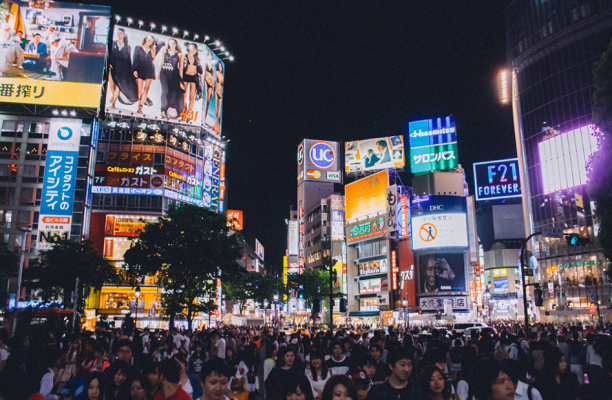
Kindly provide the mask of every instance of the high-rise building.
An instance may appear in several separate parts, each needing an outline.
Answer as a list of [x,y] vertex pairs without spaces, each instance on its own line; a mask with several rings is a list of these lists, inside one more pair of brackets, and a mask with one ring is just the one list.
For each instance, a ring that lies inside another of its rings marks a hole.
[[[545,302],[541,315],[544,320],[569,318],[591,320],[589,309],[592,295],[597,296],[597,283],[603,284],[603,293],[609,293],[606,276],[606,260],[596,239],[597,229],[596,212],[586,190],[586,163],[598,147],[592,131],[593,67],[612,40],[612,6],[611,2],[589,0],[563,1],[515,0],[506,9],[506,18],[508,63],[512,70],[512,85],[514,94],[515,129],[519,155],[523,160],[526,172],[522,195],[526,209],[528,234],[540,231],[546,227],[562,228],[565,234],[576,233],[590,238],[590,244],[583,246],[569,246],[564,239],[547,239],[538,237],[533,250],[539,262],[535,278],[543,285]],[[534,307],[533,312],[537,317],[538,311]],[[602,290],[599,285],[600,304]]]

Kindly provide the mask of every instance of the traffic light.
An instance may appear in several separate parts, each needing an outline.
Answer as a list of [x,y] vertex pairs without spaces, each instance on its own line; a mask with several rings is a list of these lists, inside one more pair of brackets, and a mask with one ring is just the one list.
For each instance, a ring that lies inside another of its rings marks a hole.
[[315,298],[313,301],[313,304],[311,313],[313,317],[317,315],[320,311],[320,302],[319,298]]
[[584,237],[579,234],[575,233],[572,233],[565,236],[566,238],[567,244],[570,246],[585,246],[589,244],[590,240],[588,237]]
[[337,280],[337,272],[336,270],[332,270],[330,274],[331,276],[331,280],[335,285],[335,283]]
[[346,299],[342,298],[340,299],[339,308],[341,313],[343,313],[347,311],[347,308]]
[[419,310],[419,315],[422,315],[422,310]]
[[590,313],[595,313],[596,311],[596,306],[594,302],[591,302],[590,307],[589,305],[589,309]]
[[538,308],[539,307],[543,306],[543,293],[541,289],[535,289],[534,292],[534,298],[535,304]]

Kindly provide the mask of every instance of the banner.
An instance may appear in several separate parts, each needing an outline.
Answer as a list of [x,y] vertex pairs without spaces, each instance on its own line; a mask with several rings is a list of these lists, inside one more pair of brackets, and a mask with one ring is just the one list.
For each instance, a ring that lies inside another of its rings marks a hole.
[[[166,35],[115,25],[109,61],[110,73],[105,107],[108,113],[128,115],[166,120],[170,122],[202,127],[210,133],[220,136],[221,130],[225,66],[218,56],[205,44]],[[144,97],[139,95],[139,85],[150,84],[148,91],[145,89]]]
[[74,199],[74,193],[78,160],[82,121],[71,119],[53,119],[50,123],[47,152],[39,218],[39,229],[37,250],[49,250],[58,238],[66,239],[70,238],[70,231]]
[[298,223],[295,219],[291,221],[289,221],[288,236],[288,252],[290,256],[298,256]]
[[[4,24],[0,47],[2,53],[0,87],[0,102],[12,102],[22,104],[34,104],[78,107],[99,108],[110,21],[110,7],[51,1],[39,2],[44,4],[43,8],[32,2],[3,1],[0,5],[5,10],[2,14]],[[21,31],[21,38],[16,34]]]

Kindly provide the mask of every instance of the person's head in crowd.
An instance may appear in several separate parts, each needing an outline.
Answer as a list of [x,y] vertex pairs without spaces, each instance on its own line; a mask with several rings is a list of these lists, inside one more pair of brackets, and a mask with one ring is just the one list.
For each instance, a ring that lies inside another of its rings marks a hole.
[[182,374],[186,373],[186,369],[187,363],[186,357],[182,353],[178,353],[172,356],[172,358],[178,362],[181,368],[180,369],[180,373]]
[[120,360],[124,361],[129,364],[131,360],[132,356],[131,345],[131,341],[128,339],[123,339],[118,343],[117,359]]
[[265,355],[266,359],[272,358],[276,357],[277,353],[277,348],[276,344],[272,343],[271,341],[267,341],[265,347]]
[[544,353],[544,362],[542,371],[544,375],[554,376],[559,375],[565,374],[568,370],[568,366],[564,354],[556,347],[551,347],[546,349]]
[[330,347],[331,347],[331,351],[333,358],[337,360],[341,359],[345,350],[340,341],[333,341]]
[[295,353],[292,347],[287,346],[283,346],[278,352],[277,363],[278,366],[284,369],[288,369],[292,368],[295,362],[295,357],[296,359]]
[[520,363],[516,360],[510,359],[509,358],[501,361],[501,368],[510,378],[512,382],[515,389],[515,391],[519,381],[526,378],[526,371],[521,367]]
[[375,337],[373,341],[376,344],[383,350],[380,350],[384,352],[385,346],[385,341],[383,337],[381,336],[377,337]]
[[130,389],[131,400],[147,400],[148,396],[151,386],[149,380],[143,375],[139,374],[134,376],[131,382]]
[[234,359],[234,352],[232,348],[227,348],[226,351],[226,360],[230,360]]
[[357,388],[353,381],[348,377],[344,375],[335,375],[329,379],[326,383],[320,400],[358,400],[358,393]]
[[405,334],[403,337],[402,342],[402,346],[410,348],[412,345],[413,347],[413,338],[411,334]]
[[156,392],[159,388],[159,375],[157,369],[157,365],[155,364],[150,364],[143,372],[149,382],[151,390],[150,391],[156,390],[154,391]]
[[[403,382],[407,381],[411,376],[413,368],[413,362],[409,351],[405,348],[400,347],[391,352],[390,352],[387,358],[388,367],[391,369],[391,375],[395,380]],[[381,366],[379,367],[383,368],[386,366]]]
[[201,383],[207,398],[211,400],[224,400],[224,394],[227,390],[229,379],[232,375],[230,368],[224,360],[217,358],[212,358],[203,364],[200,374]]
[[419,382],[422,392],[425,396],[425,398],[439,398],[440,396],[445,400],[449,400],[451,397],[451,393],[445,380],[443,371],[433,365],[429,365],[424,368],[419,377]]
[[84,380],[84,392],[82,400],[103,400],[105,396],[107,383],[107,378],[104,373],[99,371],[95,371],[87,375]]
[[[364,354],[357,356],[354,360],[354,367],[358,368],[364,372],[366,376],[366,378],[370,380],[374,378],[376,371],[377,366],[376,361],[370,354]],[[385,366],[380,366],[383,368]]]
[[[325,364],[325,359],[322,353],[318,351],[313,351],[310,355],[310,363],[313,380],[316,381],[320,379],[323,380],[327,377],[328,372],[328,368],[326,362]],[[320,376],[317,370],[321,369]]]
[[494,359],[481,359],[475,366],[469,381],[469,389],[468,400],[473,397],[477,400],[514,400],[514,386],[512,381],[508,374],[502,370],[501,363]]
[[83,349],[86,356],[90,356],[93,355],[94,346],[98,343],[97,342],[95,339],[91,339],[91,338],[86,341]]
[[423,356],[423,360],[426,365],[433,365],[437,367],[443,371],[445,371],[446,361],[446,355],[444,351],[438,348],[429,348]]
[[51,346],[46,348],[46,367],[51,369],[59,366],[61,360],[62,354],[59,348],[54,346]]
[[355,385],[357,390],[358,400],[367,400],[368,391],[371,383],[371,379],[367,379],[365,372],[361,371],[358,371],[349,376]]
[[199,340],[195,342],[195,347],[194,345],[195,352],[196,354],[200,354],[200,355],[204,353],[204,346],[202,342],[202,341]]
[[440,331],[438,329],[434,328],[431,332],[431,336],[433,340],[438,340],[440,336]]
[[116,396],[120,392],[128,392],[128,371],[129,367],[128,363],[122,360],[116,360],[113,365],[114,369],[113,368],[114,372],[113,376],[109,376],[109,383],[107,391],[110,397]]
[[377,344],[371,344],[370,349],[370,355],[374,358],[376,363],[378,364],[380,362],[383,352],[382,347]]
[[96,360],[102,358],[104,354],[104,349],[102,345],[97,343],[93,346],[93,353],[94,357]]

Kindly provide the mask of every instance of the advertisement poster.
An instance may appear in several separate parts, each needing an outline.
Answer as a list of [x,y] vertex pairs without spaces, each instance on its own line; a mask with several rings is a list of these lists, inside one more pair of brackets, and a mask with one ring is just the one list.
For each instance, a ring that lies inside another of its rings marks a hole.
[[386,218],[385,222],[387,227],[388,232],[394,232],[398,230],[398,220],[397,215],[398,201],[397,190],[396,185],[392,185],[387,188],[387,203]]
[[349,173],[387,169],[402,168],[405,166],[404,143],[403,136],[400,135],[396,136],[371,139],[356,141],[346,142],[345,147],[345,172]]
[[343,197],[341,196],[331,195],[331,210],[332,214],[331,223],[331,241],[340,241],[344,240],[344,206]]
[[457,248],[468,248],[468,238],[466,214],[460,213],[450,213],[448,214],[439,214],[425,215],[412,218],[412,238],[413,250],[418,250],[442,248],[450,247]]
[[241,210],[227,210],[227,227],[233,230],[243,230],[243,211]]
[[[26,104],[37,104],[99,108],[102,82],[110,23],[110,7],[50,1],[44,3],[45,7],[32,7],[33,2],[3,1],[0,5],[5,11],[2,16],[7,25],[3,30],[0,46],[3,54],[0,64],[0,102],[12,102]],[[21,39],[17,36],[17,32],[23,32]]]
[[345,187],[346,211],[346,219],[349,220],[381,211],[386,211],[387,207],[386,190],[389,184],[389,178],[388,171],[385,170],[375,174],[346,185]]
[[157,33],[127,27],[115,26],[109,60],[109,76],[105,108],[108,113],[138,116],[142,116],[195,126],[201,126],[208,132],[219,136],[221,132],[225,65],[218,56],[205,44]]
[[289,221],[288,236],[288,252],[290,256],[298,256],[298,223],[295,219],[291,221]]
[[454,118],[452,115],[444,118],[430,119],[409,122],[409,133],[410,155],[411,173],[417,173],[451,169],[458,167],[457,140]]
[[305,181],[329,182],[342,183],[342,176],[340,154],[340,143],[336,142],[320,140],[305,139],[299,146],[297,155],[298,165],[298,182]]
[[256,253],[259,258],[263,261],[264,261],[264,248],[262,244],[256,239],[255,241],[256,243]]
[[518,158],[501,160],[482,162],[473,164],[474,174],[475,196],[477,201],[503,199],[517,197],[521,197],[521,188],[519,178]]
[[410,233],[410,213],[409,200],[407,196],[401,196],[398,200],[397,210],[398,238],[403,239],[409,237]]
[[418,255],[419,274],[420,282],[420,294],[436,294],[446,292],[466,292],[465,275],[465,257],[463,252],[457,253],[438,253]]
[[38,242],[36,246],[39,250],[50,250],[57,238],[68,239],[70,235],[70,231],[73,208],[76,177],[82,121],[71,119],[55,119],[50,122],[48,146],[40,209]]

